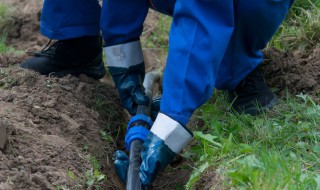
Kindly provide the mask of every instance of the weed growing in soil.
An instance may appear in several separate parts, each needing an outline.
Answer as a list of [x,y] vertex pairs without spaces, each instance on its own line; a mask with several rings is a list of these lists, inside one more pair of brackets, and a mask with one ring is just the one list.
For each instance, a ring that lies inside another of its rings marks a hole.
[[85,172],[86,182],[87,187],[90,188],[94,187],[94,188],[98,190],[100,189],[102,190],[102,189],[99,184],[101,182],[106,178],[104,174],[99,170],[101,170],[101,166],[98,161],[95,157],[91,157],[90,160],[91,163],[93,167],[92,169]]
[[168,40],[170,27],[169,27],[172,20],[172,18],[168,16],[162,15],[160,15],[155,26],[151,27],[147,30],[143,32],[144,39],[143,42],[143,46],[147,48],[156,49],[168,50]]
[[6,36],[6,34],[2,34],[0,37],[0,53],[21,53],[17,51],[12,47],[10,47],[5,44]]
[[13,25],[15,20],[11,17],[14,15],[14,9],[12,7],[8,7],[8,6],[2,3],[0,3],[0,34],[2,35],[8,32]]
[[[108,118],[107,120],[102,121],[103,123],[104,128],[101,130],[100,131],[100,138],[106,141],[106,142],[113,143],[119,139],[119,136],[123,129],[122,125],[118,126],[115,126],[109,125],[113,123],[112,122],[108,120],[109,119],[117,118],[118,112],[118,110],[115,110],[108,106],[110,103],[108,99],[101,94],[101,95],[96,97],[95,100],[95,110],[97,110],[100,116],[109,116]],[[123,122],[123,127],[125,124],[125,119]]]
[[0,69],[0,89],[8,89],[12,87],[17,82],[14,78],[9,76],[10,71],[7,69]]
[[15,52],[14,48],[6,46],[5,41],[8,33],[10,29],[13,25],[15,21],[12,17],[14,12],[13,8],[9,7],[8,6],[1,3],[0,4],[0,53],[2,53]]
[[[273,110],[260,116],[240,115],[236,113],[220,111],[227,109],[226,96],[222,93],[217,93],[209,102],[201,107],[200,114],[205,124],[193,133],[198,142],[191,149],[188,157],[195,158],[197,167],[191,176],[186,186],[187,190],[206,181],[207,188],[244,189],[320,189],[319,159],[320,155],[320,146],[319,142],[320,138],[320,106],[315,103],[312,98],[306,95],[300,95],[293,97],[289,95]],[[207,176],[216,176],[220,179],[219,183],[212,178],[211,179]],[[221,184],[223,187],[217,187],[216,184]]]
[[[93,189],[100,190],[104,189],[100,186],[102,184],[100,183],[105,183],[106,176],[101,171],[101,166],[98,161],[95,157],[90,157],[89,160],[92,166],[93,167],[89,170],[85,171],[85,173],[84,178],[80,178],[77,176],[76,176],[74,172],[68,170],[66,171],[67,175],[71,180],[76,182],[76,184],[72,189],[76,190],[85,189],[83,188],[89,189]],[[70,188],[68,188],[63,186],[59,186],[58,185],[57,190],[66,190]]]

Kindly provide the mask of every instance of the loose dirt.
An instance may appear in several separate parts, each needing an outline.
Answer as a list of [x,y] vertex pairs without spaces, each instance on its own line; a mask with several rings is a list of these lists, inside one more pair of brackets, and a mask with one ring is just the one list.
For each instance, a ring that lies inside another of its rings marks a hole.
[[[127,117],[123,113],[116,94],[112,86],[100,82],[68,76],[60,79],[41,76],[36,73],[13,67],[6,69],[1,69],[0,82],[2,88],[0,96],[0,117],[6,128],[10,129],[7,136],[8,140],[4,150],[0,150],[0,182],[13,189],[54,189],[58,187],[78,188],[83,189],[87,187],[85,183],[91,178],[84,174],[93,168],[92,159],[96,157],[101,165],[100,171],[107,175],[109,183],[95,184],[106,189],[116,189],[121,186],[114,175],[112,167],[112,154],[116,146],[115,142],[102,140],[101,135],[102,131],[106,131],[111,136],[121,131],[121,121],[126,121]],[[105,115],[99,115],[99,109],[104,109]]]
[[296,51],[292,52],[281,52],[277,50],[272,49],[265,51],[265,61],[263,67],[264,74],[266,79],[268,83],[271,87],[277,88],[278,94],[285,95],[286,91],[290,92],[292,94],[296,95],[301,93],[305,94],[314,95],[320,95],[320,49],[316,48],[311,52]]
[[0,125],[0,148],[2,151],[5,147],[8,137],[8,127],[6,126],[9,126],[5,123],[1,122]]

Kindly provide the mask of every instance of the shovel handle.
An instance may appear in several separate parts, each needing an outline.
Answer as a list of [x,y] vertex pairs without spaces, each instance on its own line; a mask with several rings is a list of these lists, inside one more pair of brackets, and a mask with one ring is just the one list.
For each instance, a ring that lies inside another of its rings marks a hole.
[[[131,142],[129,154],[129,166],[127,176],[127,180],[126,189],[129,190],[140,190],[142,189],[146,190],[150,188],[147,187],[142,187],[140,180],[139,175],[140,166],[142,161],[141,156],[141,152],[143,145],[143,141],[136,139]],[[154,84],[160,81],[160,73],[158,72],[150,72],[146,73],[145,78],[143,82],[143,85],[145,89],[145,93],[148,97],[150,101],[148,105],[147,106],[143,105],[139,105],[137,109],[137,114],[143,114],[149,116],[150,116],[151,111],[151,107],[153,94],[153,90]]]

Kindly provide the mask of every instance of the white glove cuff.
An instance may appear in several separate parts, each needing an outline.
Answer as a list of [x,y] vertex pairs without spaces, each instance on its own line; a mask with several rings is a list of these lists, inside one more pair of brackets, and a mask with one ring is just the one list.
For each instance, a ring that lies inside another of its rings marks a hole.
[[144,62],[141,44],[139,40],[131,42],[107,47],[104,47],[104,51],[106,56],[107,65],[110,67],[117,67],[128,68],[132,66],[140,64]]
[[176,121],[165,115],[161,113],[159,113],[150,131],[161,139],[164,140],[165,144],[174,152],[177,154],[178,153],[190,142],[192,138],[192,134],[186,129]]

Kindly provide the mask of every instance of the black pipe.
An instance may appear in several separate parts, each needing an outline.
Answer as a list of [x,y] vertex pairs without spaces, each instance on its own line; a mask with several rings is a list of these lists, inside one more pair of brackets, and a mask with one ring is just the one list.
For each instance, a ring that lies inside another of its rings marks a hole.
[[[141,184],[140,180],[139,175],[140,166],[142,161],[141,156],[141,152],[143,145],[143,141],[136,139],[131,142],[130,146],[129,157],[129,162],[130,160],[127,176],[127,180],[126,189],[129,190],[139,190],[143,189],[146,190],[150,188],[148,187],[142,187]],[[151,110],[151,106],[153,94],[153,88],[154,84],[160,81],[160,74],[157,72],[150,72],[146,73],[143,85],[145,89],[145,93],[149,98],[149,106],[139,105],[137,109],[137,114],[143,114],[149,116],[150,116]]]

